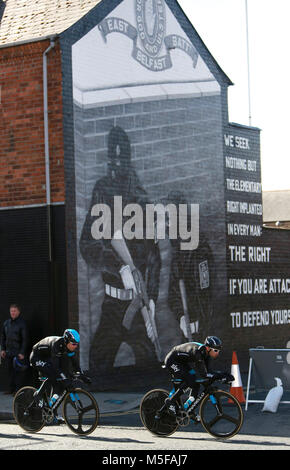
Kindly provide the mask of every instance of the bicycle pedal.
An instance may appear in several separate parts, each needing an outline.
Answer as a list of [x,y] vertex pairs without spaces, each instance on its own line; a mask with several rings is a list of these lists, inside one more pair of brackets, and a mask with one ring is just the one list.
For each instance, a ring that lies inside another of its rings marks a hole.
[[193,424],[196,425],[200,424],[200,420],[197,420],[193,419]]
[[192,414],[190,415],[189,415],[191,420],[195,423],[193,424],[198,424],[202,421],[201,420],[199,415]]
[[55,416],[51,424],[52,425],[61,425],[65,424],[65,420],[61,417]]

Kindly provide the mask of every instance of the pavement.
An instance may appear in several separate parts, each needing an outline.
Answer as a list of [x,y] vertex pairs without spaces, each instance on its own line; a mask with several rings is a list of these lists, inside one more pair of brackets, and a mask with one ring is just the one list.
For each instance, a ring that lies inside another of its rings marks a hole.
[[[99,407],[100,415],[120,414],[134,410],[138,411],[141,399],[145,393],[130,393],[108,392],[90,392],[95,398],[97,402]],[[13,395],[7,395],[3,393],[5,392],[0,392],[0,421],[9,421],[14,420],[13,411]]]
[[[266,412],[262,412],[263,403],[249,403],[247,411],[244,404],[241,405],[244,411],[244,423],[240,432],[244,436],[250,435],[290,437],[290,403],[283,403],[283,400],[290,399],[289,392],[282,397],[276,413]],[[139,423],[139,407],[141,399],[148,390],[141,393],[100,392],[91,392],[94,396],[98,404],[100,412],[100,416],[106,419],[116,420],[121,419],[121,415],[130,414],[135,417],[133,423]],[[13,403],[13,396],[0,392],[0,422],[15,422],[12,411]],[[258,393],[250,393],[249,399],[258,400],[265,400],[267,393],[266,391]],[[244,394],[246,398],[246,391],[244,388]],[[116,418],[110,418],[110,416],[116,416]],[[142,425],[140,420],[140,427]]]

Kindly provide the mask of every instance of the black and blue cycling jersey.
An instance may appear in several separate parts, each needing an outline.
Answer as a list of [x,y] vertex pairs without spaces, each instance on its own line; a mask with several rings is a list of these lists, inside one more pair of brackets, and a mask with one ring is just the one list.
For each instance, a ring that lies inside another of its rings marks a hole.
[[[182,372],[186,373],[186,378],[188,375],[192,376],[197,376],[200,378],[206,378],[210,372],[209,367],[209,363],[210,359],[206,351],[206,347],[204,344],[196,342],[188,342],[175,346],[166,356],[164,361],[165,365],[175,377],[177,375],[181,376]],[[194,377],[195,379],[198,377]]]
[[68,367],[74,372],[80,371],[78,360],[76,353],[68,350],[64,338],[57,336],[50,336],[41,340],[33,346],[30,358],[30,362],[33,367],[44,372],[48,372],[55,377],[60,377],[63,373],[64,368]]

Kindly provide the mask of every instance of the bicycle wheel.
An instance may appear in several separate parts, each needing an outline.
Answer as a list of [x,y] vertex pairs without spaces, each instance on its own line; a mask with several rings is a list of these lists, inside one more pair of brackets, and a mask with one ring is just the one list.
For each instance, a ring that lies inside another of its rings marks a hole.
[[26,431],[32,432],[36,432],[40,431],[43,427],[45,423],[43,416],[42,409],[37,402],[31,406],[31,404],[33,401],[33,396],[36,391],[34,387],[27,386],[22,388],[18,391],[14,397],[13,404],[13,411],[14,417],[18,425]]
[[142,399],[140,405],[140,417],[143,424],[150,432],[156,435],[161,436],[168,436],[172,434],[177,430],[178,426],[176,419],[164,411],[159,418],[156,418],[157,411],[161,409],[164,404],[165,399],[170,395],[167,391],[160,389],[154,389],[154,390],[147,392]]
[[64,399],[63,408],[63,416],[68,427],[75,433],[81,435],[87,435],[93,432],[98,425],[99,415],[99,410],[97,402],[89,392],[85,390],[77,388],[72,391],[67,393]]
[[214,392],[205,396],[201,403],[199,412],[200,414],[201,422],[206,431],[213,436],[219,438],[229,438],[235,435],[240,430],[243,423],[243,412],[240,404],[238,400],[228,392],[220,390]]

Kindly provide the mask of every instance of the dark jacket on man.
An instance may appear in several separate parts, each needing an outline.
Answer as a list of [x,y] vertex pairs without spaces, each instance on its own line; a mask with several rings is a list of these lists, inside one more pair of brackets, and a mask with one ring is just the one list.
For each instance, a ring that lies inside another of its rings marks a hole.
[[20,315],[14,321],[10,318],[5,321],[3,325],[1,339],[1,349],[6,351],[6,356],[13,357],[19,354],[25,355],[27,351],[28,342],[28,338],[26,322]]

